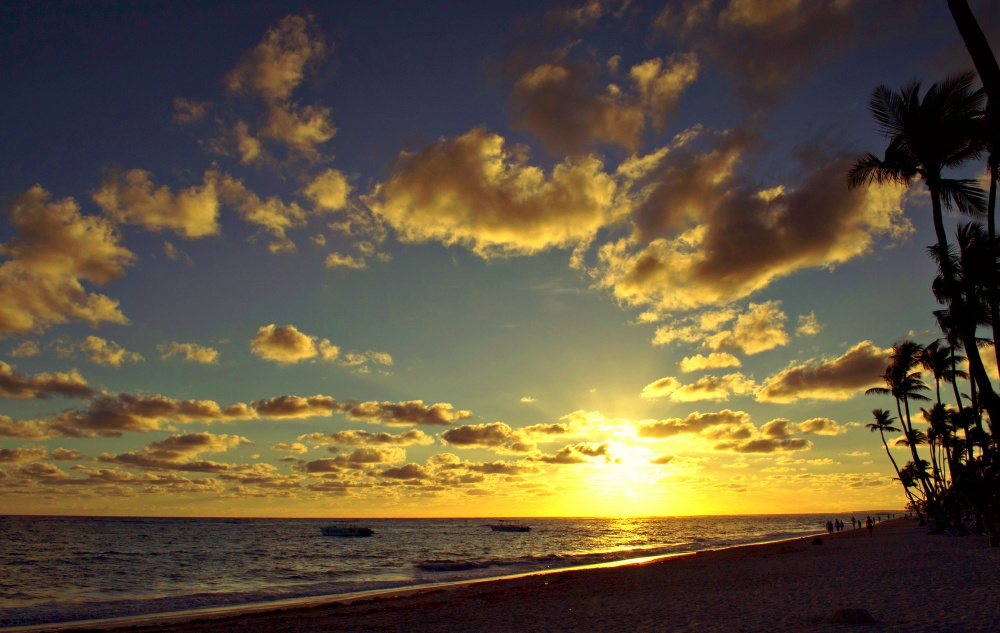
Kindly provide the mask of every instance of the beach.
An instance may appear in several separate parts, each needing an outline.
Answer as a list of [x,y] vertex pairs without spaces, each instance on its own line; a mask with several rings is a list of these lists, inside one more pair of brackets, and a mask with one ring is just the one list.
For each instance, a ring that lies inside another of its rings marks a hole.
[[349,602],[312,603],[308,606],[219,615],[196,614],[167,620],[148,618],[117,622],[113,628],[96,623],[86,630],[129,631],[133,633],[225,632],[372,631],[394,632],[501,631],[535,632],[552,631],[919,631],[975,632],[1000,631],[1000,549],[989,548],[985,536],[930,535],[911,518],[879,522],[872,537],[864,529],[820,536],[820,545],[812,537],[701,552],[638,564],[565,571],[409,592],[400,592]]

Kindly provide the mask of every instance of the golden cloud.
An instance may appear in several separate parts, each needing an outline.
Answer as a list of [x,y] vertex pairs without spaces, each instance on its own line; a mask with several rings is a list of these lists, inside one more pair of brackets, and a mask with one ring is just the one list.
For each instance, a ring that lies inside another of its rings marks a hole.
[[296,246],[287,236],[287,230],[305,228],[309,214],[295,202],[286,204],[276,196],[263,200],[255,193],[246,188],[242,182],[228,175],[221,176],[218,186],[220,199],[235,208],[244,221],[256,226],[272,236],[267,248],[274,253],[296,251]]
[[870,387],[879,385],[881,376],[889,362],[889,351],[878,348],[870,341],[862,341],[839,357],[831,359],[813,359],[797,365],[792,365],[764,381],[755,397],[760,402],[788,404],[802,399],[845,400]]
[[161,359],[165,360],[177,356],[182,356],[185,361],[206,364],[217,364],[219,354],[218,350],[192,343],[181,343],[172,341],[162,343],[157,346],[157,350],[161,353]]
[[422,466],[415,463],[410,463],[402,467],[386,469],[379,473],[380,477],[403,480],[418,480],[429,479],[432,475]]
[[807,451],[813,447],[813,443],[808,440],[797,438],[757,438],[744,441],[737,440],[720,442],[713,447],[717,451],[730,451],[738,453],[766,453]]
[[123,393],[116,396],[101,396],[93,399],[87,409],[64,411],[45,423],[42,428],[47,437],[62,436],[66,437],[119,436],[124,432],[148,432],[169,428],[174,424],[224,422],[251,419],[255,417],[254,411],[241,403],[224,409],[212,400],[177,400],[158,395],[140,396]]
[[249,94],[268,101],[287,100],[304,79],[307,68],[321,58],[326,53],[326,46],[321,36],[315,32],[315,23],[312,15],[308,13],[302,15],[289,15],[278,22],[276,26],[268,30],[263,39],[256,47],[244,54],[236,66],[225,78],[225,83],[230,92]]
[[675,377],[664,377],[645,386],[640,395],[645,398],[656,398],[668,396],[678,389],[682,385]]
[[336,358],[335,348],[325,338],[321,343],[317,337],[302,333],[294,325],[277,326],[271,324],[260,327],[250,344],[250,349],[253,354],[263,359],[282,364],[293,364],[306,360],[313,359],[320,355],[317,343],[322,346],[324,359],[331,355]]
[[88,398],[94,395],[94,391],[80,374],[74,369],[67,373],[56,372],[27,375],[17,373],[12,366],[0,360],[0,398],[9,399],[45,399],[53,395],[60,395],[73,398]]
[[796,336],[815,336],[821,331],[823,326],[819,322],[814,312],[807,315],[800,315],[798,318],[798,325],[796,331]]
[[687,373],[709,369],[714,369],[734,367],[740,367],[742,364],[740,360],[731,354],[724,352],[713,352],[706,356],[699,354],[689,357],[685,357],[678,365],[681,372]]
[[784,326],[787,318],[785,314],[780,308],[781,301],[769,301],[760,304],[750,303],[746,312],[738,316],[731,330],[724,330],[711,335],[705,340],[704,345],[715,351],[731,350],[751,355],[787,345],[789,338]]
[[82,354],[86,359],[95,364],[112,367],[118,367],[125,363],[138,363],[144,360],[141,354],[127,350],[118,343],[95,336],[88,336],[77,342],[61,340],[56,343],[56,348],[58,355],[66,357],[74,357],[78,354]]
[[318,147],[334,136],[336,129],[329,119],[330,111],[327,107],[316,105],[301,106],[291,100],[294,91],[302,84],[309,70],[325,57],[327,46],[317,29],[312,14],[286,16],[266,33],[262,41],[254,48],[243,55],[237,64],[224,78],[224,83],[232,95],[248,95],[264,102],[265,112],[259,129],[254,133],[246,121],[240,120],[220,138],[211,143],[212,149],[221,153],[228,153],[227,146],[234,145],[243,163],[266,162],[272,160],[261,144],[261,139],[269,139],[284,144],[292,155],[314,162],[320,158]]
[[286,395],[251,402],[250,408],[262,417],[273,419],[294,419],[321,416],[328,417],[334,413],[347,411],[351,407],[351,403],[341,403],[328,396],[316,395],[308,398],[297,396]]
[[287,443],[281,443],[275,444],[272,448],[276,450],[300,454],[308,452],[309,448],[299,442],[289,444]]
[[797,190],[787,191],[782,186],[762,193],[737,179],[733,168],[753,140],[746,134],[728,134],[717,139],[718,146],[709,153],[695,154],[688,143],[662,155],[655,168],[634,184],[637,191],[632,212],[636,234],[600,246],[597,263],[589,270],[597,287],[607,289],[623,304],[648,307],[662,314],[729,304],[763,289],[776,280],[805,268],[833,267],[868,252],[877,236],[899,237],[912,231],[912,227],[902,214],[903,188],[847,189],[842,179],[851,162],[848,156],[838,156],[809,168]]
[[316,208],[325,211],[337,211],[346,207],[352,188],[345,175],[339,170],[329,168],[314,177],[305,188],[303,192],[314,204]]
[[598,443],[592,442],[583,442],[573,445],[568,445],[551,455],[545,454],[530,458],[544,463],[565,465],[572,464],[591,463],[597,461],[611,462],[616,460],[611,452],[609,442]]
[[446,245],[464,244],[482,258],[534,254],[550,248],[573,246],[591,241],[599,229],[616,219],[615,201],[616,187],[614,179],[604,172],[601,161],[593,157],[582,157],[558,164],[547,177],[540,168],[529,166],[523,149],[508,147],[501,136],[477,128],[453,140],[442,139],[418,153],[401,153],[386,181],[377,185],[366,201],[372,212],[389,223],[405,242],[438,241]]
[[716,376],[705,376],[690,384],[679,386],[669,394],[670,400],[678,402],[691,402],[707,400],[722,401],[728,400],[730,394],[742,395],[753,393],[756,386],[754,381],[741,373],[737,372],[720,377]]
[[232,435],[217,435],[209,433],[194,433],[196,434],[172,435],[159,442],[152,442],[139,451],[121,453],[116,455],[104,453],[98,459],[106,463],[113,463],[150,470],[213,473],[222,473],[249,468],[246,466],[240,466],[209,461],[191,459],[203,453],[219,453],[240,445],[253,443],[244,437]]
[[325,267],[330,268],[344,268],[356,270],[363,270],[367,268],[367,263],[363,258],[339,253],[331,253],[325,258],[324,263]]
[[697,434],[709,429],[718,428],[743,427],[750,424],[750,416],[747,412],[725,409],[719,412],[707,413],[694,412],[683,418],[678,418],[656,421],[645,421],[636,423],[636,429],[637,437],[641,439],[659,440],[683,434]]
[[471,412],[466,410],[456,410],[450,403],[437,403],[427,406],[420,400],[415,400],[397,403],[369,401],[352,406],[347,412],[349,418],[374,422],[379,422],[392,426],[437,425],[449,425],[457,421],[472,417]]
[[83,321],[94,327],[102,323],[128,324],[128,320],[119,310],[118,301],[103,295],[86,292],[80,281],[105,284],[123,276],[125,267],[134,262],[135,254],[121,246],[114,225],[104,219],[81,215],[79,206],[71,197],[53,203],[49,193],[36,184],[25,193],[12,197],[7,209],[18,236],[0,245],[0,256],[8,258],[0,264],[0,293],[5,299],[0,305],[0,332],[19,334],[43,331],[53,325],[67,323],[70,319]]
[[0,463],[6,462],[11,463],[40,460],[47,457],[47,450],[43,448],[32,447],[26,448],[0,448]]
[[847,429],[841,426],[834,420],[827,418],[814,418],[798,424],[798,431],[802,433],[831,436],[839,435],[847,432]]
[[529,452],[535,449],[535,444],[526,438],[519,432],[514,430],[507,424],[500,422],[475,425],[466,425],[450,429],[441,434],[441,439],[450,445],[467,448],[486,448],[506,452],[522,453]]
[[314,444],[329,445],[358,446],[394,446],[427,445],[434,443],[434,439],[419,429],[412,429],[396,435],[389,433],[372,433],[362,430],[347,430],[329,434],[315,433],[299,436],[299,440],[306,441]]
[[101,187],[92,194],[92,200],[109,216],[118,222],[140,226],[149,231],[170,230],[185,238],[192,239],[218,235],[220,231],[218,220],[220,206],[217,188],[219,174],[213,170],[206,171],[201,187],[196,186],[174,193],[166,186],[154,187],[151,173],[140,169],[124,171],[112,170],[106,172]]

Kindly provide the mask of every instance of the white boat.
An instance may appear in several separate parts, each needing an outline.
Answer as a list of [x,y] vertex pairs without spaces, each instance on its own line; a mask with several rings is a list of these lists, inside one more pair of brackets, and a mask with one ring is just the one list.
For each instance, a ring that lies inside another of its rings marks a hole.
[[370,528],[344,524],[338,524],[333,526],[322,527],[322,534],[325,536],[352,537],[371,537],[375,532]]
[[497,532],[530,532],[531,528],[527,525],[512,523],[502,520],[494,524],[488,524],[492,531]]

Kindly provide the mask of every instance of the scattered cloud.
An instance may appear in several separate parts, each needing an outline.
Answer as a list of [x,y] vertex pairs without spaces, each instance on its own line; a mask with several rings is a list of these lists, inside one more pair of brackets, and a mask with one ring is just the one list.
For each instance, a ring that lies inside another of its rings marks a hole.
[[742,395],[753,393],[756,386],[755,381],[738,372],[722,376],[705,376],[693,383],[680,386],[669,394],[670,400],[678,402],[691,402],[708,400],[717,401],[723,401],[728,400],[731,394]]
[[807,315],[800,315],[797,320],[796,336],[816,336],[822,330],[823,326],[818,320],[814,312]]
[[678,365],[681,372],[687,373],[711,369],[716,369],[734,367],[740,367],[742,364],[740,360],[731,354],[724,352],[713,352],[706,356],[699,354],[689,357],[685,357]]
[[38,184],[27,191],[13,197],[5,207],[18,235],[0,245],[0,257],[6,258],[0,265],[0,294],[7,299],[0,306],[0,333],[13,334],[37,333],[71,321],[82,321],[94,327],[104,323],[128,324],[128,320],[120,310],[118,300],[85,290],[82,282],[105,285],[124,275],[125,268],[133,263],[135,255],[120,244],[118,234],[112,222],[96,217],[82,215],[78,204],[71,198],[56,201]]
[[285,365],[313,359],[321,355],[321,350],[327,350],[323,355],[324,360],[330,354],[337,355],[333,353],[333,347],[327,339],[319,341],[317,337],[302,333],[294,325],[277,326],[270,324],[258,329],[250,344],[250,349],[253,354],[263,359]]
[[615,461],[615,457],[611,454],[609,442],[598,443],[594,442],[582,442],[577,444],[564,447],[554,454],[544,454],[532,457],[533,460],[551,464],[567,465],[572,464],[592,463],[597,461],[610,462]]
[[169,436],[164,440],[150,443],[139,451],[114,454],[103,453],[98,461],[157,471],[179,471],[205,473],[223,473],[246,468],[240,466],[204,460],[192,459],[203,453],[218,453],[245,444],[251,444],[250,440],[240,436],[230,435],[217,435],[205,432],[199,433]]
[[804,421],[798,425],[799,432],[809,434],[832,436],[839,435],[847,432],[847,429],[840,425],[835,421],[828,418],[814,418]]
[[349,430],[332,433],[314,433],[298,436],[299,440],[321,445],[358,446],[394,446],[429,445],[434,443],[434,439],[419,429],[412,429],[396,435],[384,432],[378,433],[372,433],[362,430]]
[[181,343],[172,341],[162,343],[157,346],[157,350],[161,353],[161,358],[165,360],[177,356],[181,356],[185,361],[206,364],[218,364],[219,351],[211,348],[192,343]]
[[714,446],[714,450],[725,451],[732,451],[738,453],[763,453],[809,451],[814,445],[811,441],[799,438],[756,438],[743,441],[731,441],[719,442]]
[[296,442],[297,443],[279,443],[274,445],[273,448],[279,451],[301,454],[308,452],[309,448],[300,443]]
[[452,140],[442,139],[415,153],[402,153],[391,168],[388,178],[377,185],[366,201],[371,210],[395,229],[402,242],[438,241],[446,245],[464,245],[483,258],[534,254],[552,248],[571,247],[591,242],[597,231],[619,217],[615,207],[616,183],[604,170],[602,162],[594,157],[575,158],[556,165],[549,175],[528,163],[525,148],[509,145],[498,135],[477,128]]
[[813,359],[800,364],[793,364],[780,372],[764,380],[755,398],[761,402],[788,404],[804,399],[845,400],[872,386],[877,386],[889,360],[889,351],[878,348],[870,341],[862,341],[839,357],[831,359]]
[[644,398],[657,398],[669,396],[683,385],[675,377],[665,377],[648,384],[642,389],[641,396]]
[[9,356],[16,358],[25,358],[38,356],[42,353],[42,349],[38,342],[33,340],[23,340],[12,348],[9,353]]
[[460,426],[446,431],[440,436],[443,441],[450,445],[463,448],[487,448],[501,452],[522,453],[530,452],[535,449],[535,443],[526,440],[522,434],[514,430],[507,424],[500,422],[494,422],[485,424]]
[[79,354],[92,363],[99,365],[111,367],[118,367],[125,363],[138,363],[144,360],[141,354],[129,351],[116,342],[91,335],[79,341],[71,341],[64,339],[58,339],[52,343],[59,356],[63,357],[76,358]]
[[713,413],[706,413],[694,412],[683,418],[675,418],[657,421],[645,421],[636,423],[637,438],[651,440],[661,440],[683,434],[697,434],[712,428],[728,428],[752,426],[749,413],[741,411],[724,410]]
[[140,169],[132,169],[127,171],[113,170],[106,171],[101,186],[92,194],[92,199],[105,214],[117,222],[140,226],[147,230],[156,232],[168,230],[188,239],[195,239],[218,235],[220,231],[218,221],[220,204],[217,190],[219,174],[212,170],[205,172],[202,184],[174,193],[166,186],[154,187],[151,173]]
[[691,53],[678,53],[668,57],[648,59],[633,66],[624,77],[618,75],[618,57],[601,64],[563,58],[544,63],[523,74],[514,84],[509,100],[513,129],[528,131],[539,139],[549,152],[560,155],[579,153],[594,142],[612,143],[633,151],[640,147],[644,130],[649,122],[656,130],[661,130],[676,108],[680,96],[698,77],[699,64],[697,56]]
[[59,395],[71,398],[90,398],[96,393],[76,370],[65,373],[58,372],[29,375],[17,373],[11,365],[0,361],[0,398],[9,399],[45,399],[55,395]]
[[652,154],[631,174],[633,197],[630,216],[635,225],[635,235],[605,243],[597,250],[597,263],[587,268],[597,287],[609,290],[617,300],[629,306],[646,307],[664,314],[723,306],[744,298],[797,271],[812,268],[831,268],[869,252],[877,236],[897,239],[913,232],[912,224],[901,214],[905,189],[897,187],[847,189],[842,180],[851,164],[852,156],[840,155],[807,164],[795,190],[782,185],[763,191],[742,180],[735,169],[755,142],[754,135],[741,130],[716,135],[714,148],[706,152],[696,151],[694,139],[712,135],[694,129],[671,147]]

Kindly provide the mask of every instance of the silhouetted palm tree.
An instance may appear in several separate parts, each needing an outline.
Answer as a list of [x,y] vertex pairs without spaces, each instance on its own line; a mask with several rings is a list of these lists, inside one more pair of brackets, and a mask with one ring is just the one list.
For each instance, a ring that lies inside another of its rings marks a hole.
[[[988,153],[987,165],[989,176],[988,216],[987,231],[992,247],[996,249],[996,224],[995,215],[997,196],[997,185],[1000,178],[1000,66],[988,41],[979,25],[966,0],[948,0],[948,5],[960,33],[983,85],[983,89],[987,96],[987,102],[982,122],[981,134],[984,140]],[[1000,340],[1000,297],[994,291],[989,299],[995,340]]]
[[[888,410],[880,409],[873,409],[872,414],[875,421],[871,423],[867,424],[867,428],[873,432],[877,430],[883,443],[885,450],[896,473],[897,477],[902,483],[902,479],[899,468],[888,446],[885,436],[885,432],[895,433],[901,430],[891,425],[894,420]],[[912,495],[908,487],[903,483],[904,492],[911,504],[915,509],[920,520],[923,521],[923,516],[916,501]]]
[[[883,85],[873,91],[868,105],[880,130],[890,140],[882,160],[867,152],[848,173],[848,185],[853,187],[887,183],[910,184],[919,177],[930,192],[938,252],[949,253],[948,239],[943,220],[943,208],[954,208],[969,215],[985,213],[986,201],[984,192],[970,180],[944,178],[943,172],[980,155],[985,148],[976,133],[976,121],[982,110],[984,93],[973,90],[974,73],[967,72],[950,76],[931,86],[922,98],[920,81],[911,82],[897,92]],[[957,325],[969,360],[971,372],[991,416],[1000,420],[1000,401],[993,390],[975,346],[975,326],[960,320]],[[956,290],[951,256],[939,257],[945,293],[957,315],[967,314],[960,295]]]
[[[964,409],[963,399],[958,386],[958,379],[969,380],[969,375],[958,367],[967,360],[965,356],[956,352],[961,346],[961,339],[949,309],[933,311],[940,328],[944,334],[948,345],[951,366],[944,379],[951,383],[958,407],[960,411]],[[973,392],[976,386],[972,383]],[[973,402],[973,409],[977,404]]]
[[[922,347],[911,340],[902,340],[893,345],[890,355],[890,362],[882,376],[887,387],[874,387],[865,391],[869,395],[892,395],[896,401],[899,418],[914,462],[920,462],[911,421],[909,405],[910,401],[928,401],[929,399],[920,392],[930,390],[922,381],[919,372],[911,371],[917,366]],[[934,498],[927,478],[920,480],[927,500]]]

